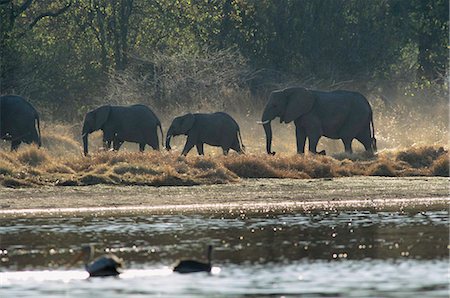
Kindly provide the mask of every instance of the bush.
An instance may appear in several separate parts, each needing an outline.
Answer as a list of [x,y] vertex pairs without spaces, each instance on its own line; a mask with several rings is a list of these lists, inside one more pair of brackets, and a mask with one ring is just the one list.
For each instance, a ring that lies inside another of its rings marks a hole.
[[431,167],[431,173],[436,176],[440,176],[449,177],[449,169],[450,165],[449,160],[449,155],[447,154],[443,154],[438,158],[434,161]]
[[393,165],[391,161],[386,159],[382,159],[378,161],[371,165],[370,165],[365,174],[371,176],[378,176],[395,177],[396,175]]
[[405,151],[399,152],[396,159],[402,161],[406,162],[415,168],[428,167],[432,165],[434,161],[442,155],[446,153],[443,147],[437,149],[433,147],[420,147],[416,148],[411,148]]

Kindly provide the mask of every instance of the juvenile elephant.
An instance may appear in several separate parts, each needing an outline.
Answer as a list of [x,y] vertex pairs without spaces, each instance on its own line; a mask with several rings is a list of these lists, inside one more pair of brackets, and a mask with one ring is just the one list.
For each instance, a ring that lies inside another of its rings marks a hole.
[[41,147],[41,140],[39,114],[36,109],[26,100],[22,97],[14,95],[6,95],[0,97],[0,138],[2,139],[11,141],[11,151],[16,150],[22,142],[29,144],[34,143]]
[[163,134],[160,120],[158,118],[151,109],[144,105],[137,104],[129,106],[117,106],[105,105],[91,111],[86,114],[83,125],[82,134],[84,150],[84,154],[88,155],[88,135],[97,130],[103,130],[103,141],[105,148],[110,148],[112,141],[114,150],[118,150],[124,141],[138,143],[140,151],[144,150],[146,144],[151,146],[154,150],[159,150],[159,143],[157,131],[158,125],[163,139]]
[[239,125],[237,123],[231,116],[226,113],[220,112],[208,114],[201,113],[191,114],[192,113],[177,117],[173,120],[166,137],[166,149],[170,151],[170,140],[172,136],[183,135],[187,135],[187,141],[181,154],[186,156],[191,149],[196,146],[199,155],[204,155],[204,144],[221,147],[223,151],[224,155],[228,155],[229,149],[232,149],[239,153],[243,153],[244,146],[242,142]]
[[344,142],[345,152],[352,153],[352,149],[351,144],[353,139],[359,140],[364,146],[366,151],[372,152],[376,151],[376,142],[373,121],[372,110],[366,98],[361,94],[357,92],[345,91],[333,91],[329,92],[309,90],[301,87],[292,87],[272,92],[263,112],[262,121],[266,136],[266,149],[268,154],[275,154],[271,150],[272,135],[271,122],[274,118],[279,117],[281,122],[289,123],[293,120],[296,128],[297,149],[297,153],[304,153],[304,149],[306,138],[309,140],[309,151],[316,153],[316,146],[321,136],[325,136],[332,139],[340,139]]

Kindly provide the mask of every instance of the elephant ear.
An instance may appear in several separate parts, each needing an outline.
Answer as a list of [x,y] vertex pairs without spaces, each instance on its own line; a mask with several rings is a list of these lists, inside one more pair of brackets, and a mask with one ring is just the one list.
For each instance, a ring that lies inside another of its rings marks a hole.
[[184,116],[180,126],[182,133],[187,133],[192,127],[194,125],[195,119],[194,115],[191,113],[189,113]]
[[97,108],[95,114],[95,120],[94,124],[95,126],[95,130],[97,130],[101,128],[105,123],[107,120],[108,119],[111,108],[112,107],[108,105]]
[[285,113],[283,119],[286,124],[292,121],[309,112],[312,108],[315,101],[315,97],[309,90],[299,87],[284,91],[289,93],[286,96],[286,106]]

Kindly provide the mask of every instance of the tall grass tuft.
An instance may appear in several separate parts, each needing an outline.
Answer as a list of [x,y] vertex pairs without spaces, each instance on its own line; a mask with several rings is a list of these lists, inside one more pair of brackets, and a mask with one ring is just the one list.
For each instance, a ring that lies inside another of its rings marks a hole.
[[393,163],[391,160],[383,158],[381,158],[381,159],[370,165],[367,170],[365,174],[369,176],[379,176],[394,177],[396,176],[396,172],[394,168]]
[[434,161],[447,152],[442,147],[436,148],[429,146],[421,147],[411,148],[401,152],[397,153],[397,160],[404,161],[410,165],[415,168],[419,168],[428,167],[432,165]]
[[244,178],[275,178],[280,177],[280,173],[271,166],[266,160],[271,157],[262,158],[255,156],[249,155],[242,155],[234,157],[228,158],[223,158],[223,163],[225,167],[238,176]]
[[27,165],[32,167],[36,167],[50,162],[51,158],[49,154],[48,154],[46,150],[40,150],[37,146],[33,145],[29,146],[26,146],[22,148],[16,153],[17,159],[18,161],[24,165]]
[[443,154],[434,161],[431,167],[431,171],[432,175],[439,176],[449,177],[449,166],[450,168],[449,158],[448,154]]

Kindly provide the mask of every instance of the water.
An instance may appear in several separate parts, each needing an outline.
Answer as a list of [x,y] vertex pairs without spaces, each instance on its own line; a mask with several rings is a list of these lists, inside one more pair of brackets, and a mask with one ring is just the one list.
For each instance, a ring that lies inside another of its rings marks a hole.
[[[59,297],[90,296],[119,297],[148,296],[177,297],[302,296],[405,297],[448,297],[449,265],[448,251],[449,210],[421,212],[330,211],[301,212],[280,210],[271,212],[213,212],[209,214],[160,215],[148,216],[21,219],[1,219],[0,224],[0,297]],[[67,269],[67,264],[81,245],[86,243],[95,244],[97,254],[112,252],[126,260],[127,269],[119,278],[88,278],[80,263]],[[171,267],[176,260],[185,256],[202,260],[207,244],[214,244],[213,263],[213,274],[200,273],[188,275],[172,274]]]

